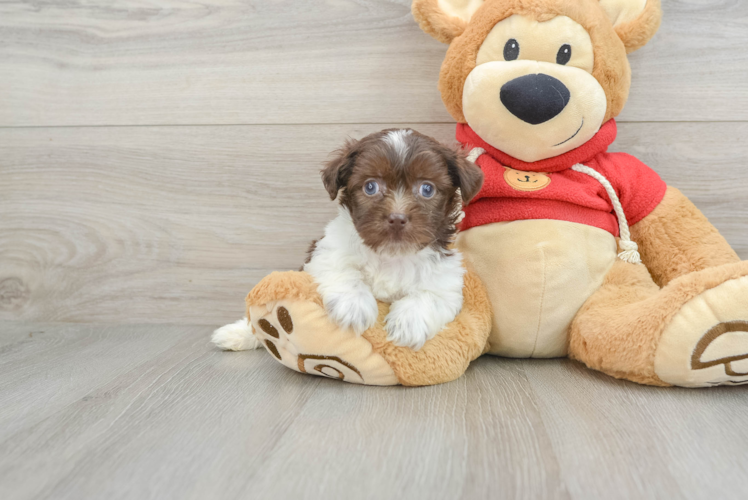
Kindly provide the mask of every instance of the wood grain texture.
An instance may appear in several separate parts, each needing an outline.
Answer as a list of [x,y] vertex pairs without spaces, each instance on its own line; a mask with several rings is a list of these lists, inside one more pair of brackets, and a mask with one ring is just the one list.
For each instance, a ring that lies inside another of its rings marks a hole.
[[[410,0],[309,0],[305,1],[171,0],[164,2],[77,0],[27,2],[15,0],[0,4],[0,126],[341,123],[450,122],[435,86],[446,47],[421,32],[410,15]],[[669,0],[664,2],[665,16],[661,31],[647,47],[632,55],[633,89],[621,121],[694,121],[745,120],[748,116],[748,50],[748,3],[741,0]]]
[[572,497],[624,499],[639,498],[685,498],[702,499],[730,497],[739,491],[745,491],[748,483],[748,428],[737,424],[735,408],[746,408],[748,401],[746,387],[734,392],[727,388],[705,391],[680,388],[653,388],[613,379],[601,373],[590,371],[580,364],[525,361],[521,362],[537,400],[542,420],[547,430],[566,485]]
[[[177,331],[154,327],[127,328],[115,326],[98,326],[31,324],[13,324],[1,323],[0,328],[0,370],[3,374],[0,381],[0,442],[4,441],[21,428],[35,425],[48,416],[85,397],[88,392],[109,380],[126,373],[165,351],[174,349],[176,344],[185,338],[186,333],[198,331],[203,335],[199,340],[200,345],[207,345],[204,328],[185,328]],[[31,392],[25,384],[31,379],[39,379],[39,383]],[[20,337],[17,333],[27,333]]]
[[[319,181],[318,168],[347,134],[357,138],[380,128],[379,124],[312,126],[134,127],[18,129],[0,129],[0,284],[0,318],[33,321],[223,324],[243,314],[243,298],[256,282],[273,270],[298,269],[310,240],[319,237],[336,210]],[[668,182],[682,189],[711,219],[743,257],[748,259],[748,235],[746,231],[748,187],[744,138],[748,136],[748,123],[630,124],[622,124],[614,148],[630,152],[649,164]],[[417,125],[418,130],[452,143],[454,125]]]
[[[8,342],[4,333],[20,327],[0,322],[0,341],[11,348],[0,351],[0,381],[14,381],[0,388],[0,403],[9,400],[9,386],[18,396],[15,405],[0,404],[0,497],[11,499],[162,499],[239,498],[456,499],[496,498],[519,499],[739,498],[748,479],[747,428],[734,423],[748,410],[746,387],[702,390],[660,389],[614,380],[565,360],[513,360],[489,357],[478,359],[461,379],[445,385],[424,388],[362,387],[295,373],[278,364],[264,351],[224,353],[207,346],[208,328],[189,326],[22,325],[46,332],[29,339]],[[59,380],[61,372],[71,374],[49,405],[44,404],[50,380]],[[32,370],[26,367],[36,349],[44,353]]]

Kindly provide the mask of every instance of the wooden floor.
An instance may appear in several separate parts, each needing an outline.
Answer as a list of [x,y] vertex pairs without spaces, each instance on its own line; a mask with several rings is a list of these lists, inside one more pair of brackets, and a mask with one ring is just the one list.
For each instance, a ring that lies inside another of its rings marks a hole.
[[421,388],[386,388],[362,387],[299,374],[277,364],[265,350],[236,353],[218,352],[206,343],[209,330],[203,326],[175,326],[28,324],[0,322],[0,499],[301,499],[305,498],[350,499],[676,499],[742,498],[748,484],[748,387],[699,390],[650,388],[612,379],[565,360],[514,360],[484,357],[474,363],[463,378],[441,386]]
[[[542,361],[481,358],[453,384],[417,389],[358,387],[298,374],[275,363],[266,352],[220,353],[207,344],[212,329],[242,316],[245,293],[269,271],[299,268],[308,245],[335,211],[317,175],[322,162],[347,136],[358,137],[386,127],[409,126],[452,143],[455,125],[442,105],[436,85],[446,47],[421,32],[410,15],[410,0],[88,0],[0,1],[0,500],[47,499],[475,499],[687,499],[743,498],[748,490],[748,389],[662,390],[614,380],[565,360]],[[636,155],[695,202],[745,260],[748,249],[748,0],[665,0],[663,27],[648,46],[630,55],[634,84],[612,149]]]

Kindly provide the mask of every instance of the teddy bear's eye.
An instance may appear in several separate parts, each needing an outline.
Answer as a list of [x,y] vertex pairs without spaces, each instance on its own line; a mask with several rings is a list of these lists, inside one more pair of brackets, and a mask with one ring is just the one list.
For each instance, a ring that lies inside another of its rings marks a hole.
[[566,65],[571,58],[572,52],[571,46],[568,44],[564,44],[559,50],[557,54],[556,61],[559,65]]
[[505,45],[503,53],[505,61],[512,61],[518,59],[520,49],[519,44],[516,39],[510,39]]

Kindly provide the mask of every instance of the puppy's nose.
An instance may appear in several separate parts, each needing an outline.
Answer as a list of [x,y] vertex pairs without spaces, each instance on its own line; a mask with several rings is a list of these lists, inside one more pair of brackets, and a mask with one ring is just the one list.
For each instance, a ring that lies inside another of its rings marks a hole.
[[570,100],[570,93],[568,89],[559,79],[543,74],[530,74],[512,80],[503,85],[500,91],[500,100],[511,113],[518,118],[530,124],[535,125],[547,122],[561,113]]
[[391,213],[388,217],[388,222],[390,226],[396,229],[402,228],[406,225],[408,221],[408,217],[404,214],[398,213]]

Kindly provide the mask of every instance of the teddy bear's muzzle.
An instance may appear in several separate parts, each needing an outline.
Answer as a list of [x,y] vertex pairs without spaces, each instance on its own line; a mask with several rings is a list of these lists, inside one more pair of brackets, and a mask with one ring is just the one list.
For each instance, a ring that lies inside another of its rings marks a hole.
[[514,79],[503,85],[500,91],[500,99],[502,103],[513,115],[525,122],[534,125],[544,123],[559,115],[569,103],[571,95],[567,87],[557,78],[541,73],[525,75]]

